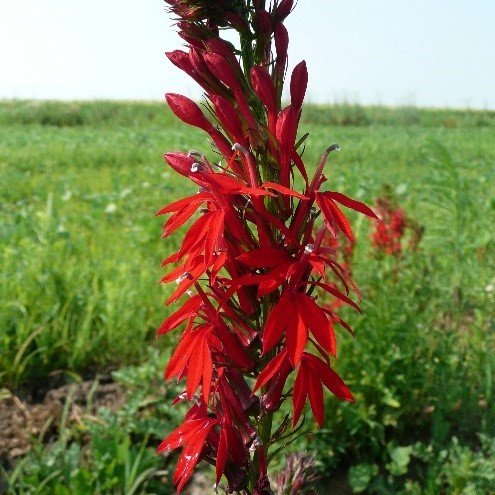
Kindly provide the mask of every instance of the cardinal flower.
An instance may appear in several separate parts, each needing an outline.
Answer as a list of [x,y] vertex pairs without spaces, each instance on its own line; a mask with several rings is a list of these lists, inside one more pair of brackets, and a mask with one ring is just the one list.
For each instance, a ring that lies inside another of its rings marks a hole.
[[[283,23],[296,4],[291,0],[233,2],[228,0],[167,0],[186,48],[167,53],[169,60],[194,80],[206,94],[202,106],[183,95],[168,93],[165,98],[173,114],[181,121],[203,132],[210,150],[168,152],[163,155],[168,166],[192,186],[192,193],[161,208],[156,215],[164,217],[163,236],[167,241],[183,232],[174,252],[168,252],[162,264],[168,270],[160,282],[173,285],[166,300],[170,312],[156,331],[159,336],[175,334],[178,342],[165,369],[165,379],[179,382],[183,391],[173,403],[192,402],[183,422],[159,445],[158,452],[181,449],[173,479],[178,491],[184,488],[201,459],[215,466],[217,485],[225,477],[228,493],[271,494],[269,473],[272,448],[276,450],[278,440],[292,436],[285,431],[299,422],[307,402],[319,426],[324,423],[324,388],[340,400],[353,401],[352,394],[335,370],[339,326],[352,333],[351,327],[334,311],[342,304],[360,310],[356,301],[361,296],[348,268],[341,263],[337,247],[344,236],[353,246],[354,234],[345,213],[346,208],[373,218],[373,210],[339,191],[321,189],[325,183],[324,168],[330,153],[338,149],[336,144],[328,147],[310,178],[302,153],[306,137],[299,129],[309,75],[304,61],[297,63],[289,78],[290,103],[282,107],[282,96],[287,73],[289,35]],[[288,399],[292,400],[292,414],[280,419],[277,412]],[[228,28],[240,37],[237,44],[221,37]],[[400,218],[396,215],[392,222],[396,231],[400,228]]]

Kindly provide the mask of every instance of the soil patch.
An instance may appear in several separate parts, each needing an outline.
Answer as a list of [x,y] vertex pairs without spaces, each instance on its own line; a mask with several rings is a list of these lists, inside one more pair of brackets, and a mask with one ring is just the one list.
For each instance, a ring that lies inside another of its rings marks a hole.
[[0,463],[11,467],[15,460],[30,451],[33,438],[37,437],[47,441],[57,435],[62,419],[64,405],[68,403],[67,426],[73,423],[83,423],[83,419],[91,419],[102,406],[116,411],[126,402],[126,395],[123,387],[115,383],[100,383],[96,381],[86,381],[81,383],[65,385],[49,390],[41,402],[34,402],[27,399],[22,399],[17,395],[4,390],[0,396]]

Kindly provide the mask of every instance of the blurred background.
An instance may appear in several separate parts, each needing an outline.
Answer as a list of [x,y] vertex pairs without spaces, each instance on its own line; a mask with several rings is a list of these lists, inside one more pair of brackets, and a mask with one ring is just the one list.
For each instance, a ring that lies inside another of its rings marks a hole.
[[[170,481],[175,458],[155,456],[155,445],[179,423],[183,410],[168,405],[182,387],[161,381],[163,368],[177,335],[156,341],[154,331],[171,310],[162,305],[171,288],[159,285],[161,260],[180,242],[180,235],[162,241],[161,220],[152,216],[161,206],[193,189],[164,166],[161,156],[164,151],[197,149],[209,155],[212,148],[201,133],[177,122],[162,101],[164,92],[178,92],[200,101],[202,94],[163,54],[182,46],[162,1],[47,2],[0,0],[0,435],[0,494],[105,494],[174,493]],[[290,67],[306,58],[309,71],[309,87],[300,130],[310,134],[304,158],[311,168],[327,145],[337,141],[343,150],[333,158],[327,173],[331,187],[373,205],[385,219],[381,225],[352,217],[358,243],[352,248],[342,243],[338,251],[363,292],[362,316],[339,309],[355,330],[355,338],[340,333],[336,367],[356,395],[356,404],[341,404],[328,395],[325,427],[317,429],[310,423],[290,449],[295,457],[275,459],[275,468],[290,477],[291,466],[305,464],[308,486],[318,477],[320,494],[494,494],[495,490],[495,68],[495,4],[489,0],[438,2],[390,0],[340,2],[300,0],[288,20]],[[191,494],[212,493],[211,473],[206,465],[188,489]],[[276,495],[290,494],[281,484]]]

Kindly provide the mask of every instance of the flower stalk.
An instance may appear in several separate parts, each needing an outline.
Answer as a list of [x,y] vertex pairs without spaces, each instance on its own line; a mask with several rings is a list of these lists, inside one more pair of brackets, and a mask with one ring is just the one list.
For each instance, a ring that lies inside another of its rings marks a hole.
[[[180,341],[165,369],[165,378],[183,381],[185,390],[176,400],[191,403],[183,422],[158,447],[159,453],[182,448],[172,481],[181,492],[201,459],[215,466],[217,484],[225,477],[228,492],[249,495],[272,495],[268,474],[270,459],[292,435],[285,433],[291,423],[297,434],[302,412],[307,401],[319,426],[324,422],[323,388],[342,400],[353,401],[353,395],[333,368],[337,345],[335,325],[350,328],[329,306],[319,302],[324,299],[336,300],[360,310],[349,291],[356,287],[327,246],[340,235],[354,240],[350,223],[340,208],[344,206],[374,218],[371,208],[336,191],[322,191],[325,161],[335,145],[326,149],[311,183],[299,149],[306,136],[298,139],[298,130],[308,79],[305,61],[297,64],[290,77],[290,103],[283,108],[281,95],[286,80],[288,34],[283,22],[295,6],[293,0],[166,0],[188,49],[167,54],[172,63],[192,77],[205,91],[209,118],[196,103],[181,95],[166,94],[166,100],[174,114],[181,120],[206,132],[221,160],[215,167],[199,152],[174,152],[164,154],[167,164],[198,187],[199,192],[161,208],[156,214],[167,216],[163,237],[169,237],[188,224],[180,249],[166,258],[162,266],[173,266],[161,282],[178,284],[166,303],[175,309],[159,327],[158,336],[181,328]],[[283,402],[292,398],[292,413],[279,422],[277,413]],[[240,39],[237,48],[221,36],[225,29],[237,31]],[[298,175],[304,182],[304,193],[294,189]]]

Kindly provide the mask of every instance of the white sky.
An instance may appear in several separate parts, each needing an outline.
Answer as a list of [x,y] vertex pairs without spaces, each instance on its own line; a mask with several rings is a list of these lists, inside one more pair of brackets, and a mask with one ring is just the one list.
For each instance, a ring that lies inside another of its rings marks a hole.
[[[486,108],[495,109],[495,0],[299,0],[298,5],[287,21],[291,42],[289,53],[292,66],[304,58],[308,61],[309,77],[308,100],[314,102],[347,102]],[[201,97],[201,91],[164,57],[164,52],[180,47],[182,42],[173,29],[162,0],[88,0],[78,1],[56,0],[0,0],[0,98],[100,99],[161,99],[166,91],[180,92],[194,98]]]

